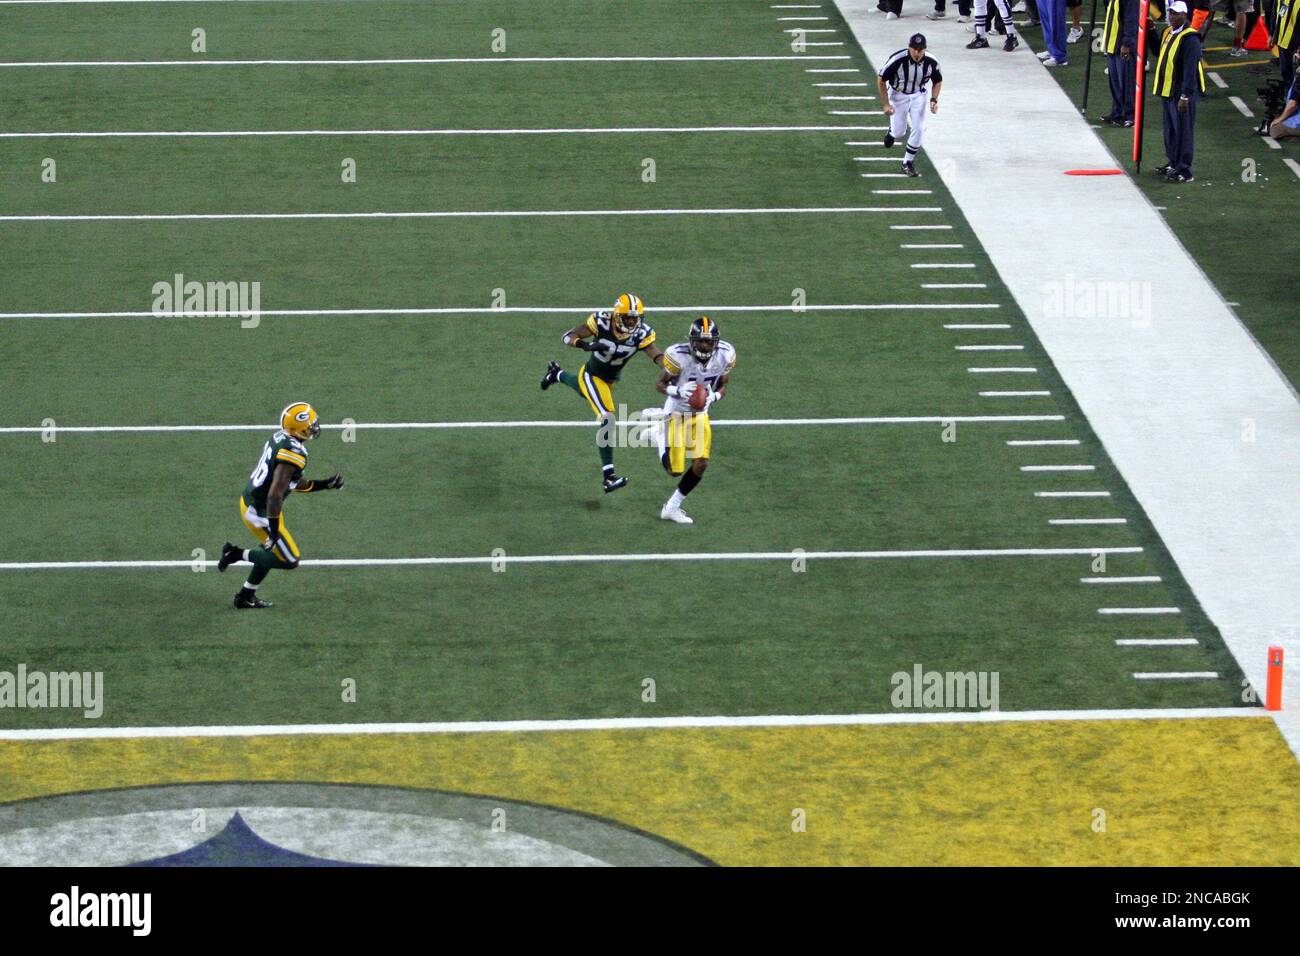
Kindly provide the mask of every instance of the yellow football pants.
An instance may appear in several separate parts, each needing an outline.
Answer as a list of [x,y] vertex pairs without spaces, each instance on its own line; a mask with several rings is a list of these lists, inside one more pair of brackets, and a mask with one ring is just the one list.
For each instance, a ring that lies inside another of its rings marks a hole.
[[578,374],[578,382],[581,393],[588,401],[598,419],[615,413],[611,384],[605,380],[590,373],[587,369],[583,367]]
[[[269,524],[268,520],[257,513],[255,509],[247,505],[241,495],[239,503],[241,517],[248,528],[261,543],[265,544],[269,539],[267,528]],[[283,514],[280,520],[280,538],[276,550],[277,556],[286,563],[291,564],[296,563],[301,557],[299,549],[287,528]]]
[[705,413],[691,415],[673,414],[668,417],[667,441],[669,460],[669,469],[674,475],[685,472],[687,457],[709,459],[711,451],[711,427],[709,416]]

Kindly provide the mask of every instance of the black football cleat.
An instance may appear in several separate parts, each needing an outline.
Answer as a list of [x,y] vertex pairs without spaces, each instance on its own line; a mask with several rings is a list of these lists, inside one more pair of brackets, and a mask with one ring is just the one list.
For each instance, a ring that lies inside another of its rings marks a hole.
[[1002,48],[1005,52],[1012,52],[1018,48],[1019,44],[1018,38],[1015,36],[1008,35],[1006,40]]
[[552,385],[557,383],[562,370],[561,366],[557,363],[553,361],[548,364],[546,372],[541,380],[540,386],[542,390],[546,390]]
[[978,36],[965,46],[968,49],[975,49],[988,48],[989,44],[986,38]]
[[217,564],[217,568],[219,572],[224,572],[230,565],[242,560],[243,550],[228,541],[223,544],[222,552]]
[[1194,181],[1194,176],[1190,173],[1176,173],[1171,171],[1166,177],[1166,181],[1172,183],[1189,183]]
[[606,494],[617,490],[627,485],[628,478],[612,474],[603,480],[603,489]]
[[273,603],[261,600],[255,593],[247,594],[242,590],[234,599],[233,606],[237,609],[263,609],[273,607]]
[[1170,165],[1163,165],[1157,166],[1152,170],[1153,175],[1160,177],[1167,177],[1171,170]]
[[921,174],[917,171],[912,163],[904,163],[902,166],[902,172],[909,177],[915,178],[920,176]]
[[883,143],[885,148],[890,148],[895,144],[895,139],[891,133],[887,132],[885,135]]

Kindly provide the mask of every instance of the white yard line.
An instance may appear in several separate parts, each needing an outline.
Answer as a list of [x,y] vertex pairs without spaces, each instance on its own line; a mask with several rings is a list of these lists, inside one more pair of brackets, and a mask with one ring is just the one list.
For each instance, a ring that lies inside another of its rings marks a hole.
[[892,225],[888,228],[892,230],[951,230],[953,227],[949,224],[935,224],[933,225]]
[[1285,164],[1289,167],[1298,178],[1300,178],[1300,162],[1290,157],[1284,157],[1283,160]]
[[1282,148],[1281,144],[1275,139],[1270,136],[1261,137],[1267,146],[1272,149],[1279,150]]
[[1127,519],[1123,518],[1109,517],[1104,518],[1065,518],[1049,519],[1049,525],[1058,526],[1097,525],[1123,525],[1127,524]]
[[1005,441],[1007,446],[1016,447],[1041,446],[1077,446],[1082,442],[1078,439],[1014,439]]
[[[1295,391],[1130,176],[1062,177],[1066,167],[1112,168],[1118,161],[1048,70],[1025,70],[1017,57],[985,55],[944,93],[944,110],[933,119],[924,149],[1091,426],[1248,679],[1257,689],[1266,683],[1267,647],[1294,632],[1300,617],[1300,557],[1293,509],[1281,505],[1297,500],[1300,471],[1300,402]],[[1054,309],[1042,290],[1064,276],[1111,284],[1137,283],[1147,291],[1152,322],[1081,322],[1071,309]],[[873,0],[838,0],[839,8],[863,49],[877,66],[900,46],[898,33],[881,29]],[[963,31],[926,30],[931,51],[942,64],[974,64]],[[1290,707],[1274,715],[1294,753],[1300,756],[1300,707]],[[1243,442],[1231,423],[1248,419],[1264,425],[1259,442]],[[1015,197],[1014,228],[1008,228],[1008,197]]]
[[975,263],[913,263],[909,266],[914,269],[975,269]]
[[1179,638],[1143,638],[1117,639],[1114,643],[1118,646],[1191,646],[1200,643],[1197,639],[1189,637],[1181,637]]
[[[952,304],[948,303],[890,303],[834,305],[808,304],[794,309],[788,302],[778,305],[655,306],[653,313],[729,312],[740,313],[775,313],[922,310],[994,310],[1002,307],[997,303]],[[345,316],[463,315],[484,315],[498,313],[544,314],[589,314],[601,307],[483,307],[312,309],[260,310],[259,315],[264,317]],[[147,310],[131,311],[73,312],[32,312],[0,313],[0,320],[55,319],[137,318],[171,321],[188,318],[236,318],[231,313],[189,312],[174,316],[157,314]]]
[[[713,420],[712,427],[735,427],[926,424],[967,423],[1059,422],[1065,420],[1062,414],[1048,415],[961,415],[901,416]],[[0,434],[76,434],[222,432],[272,432],[277,427],[271,423],[258,424],[110,425],[41,427],[37,426],[0,426]],[[321,424],[322,430],[441,430],[537,428],[595,428],[599,422],[583,420],[515,420],[509,421],[372,422],[363,422],[348,424]],[[615,424],[630,427],[646,424],[644,419],[624,419]]]
[[870,84],[863,82],[819,82],[813,84],[815,88],[869,88]]
[[873,189],[871,193],[881,195],[931,195],[933,190],[925,189]]
[[1141,680],[1189,680],[1218,679],[1218,672],[1202,671],[1204,672],[1135,672],[1132,677]]
[[[862,71],[858,68],[810,68],[803,72],[811,74],[852,73],[859,73]],[[849,56],[818,56],[811,59],[849,59]]]
[[1248,118],[1254,118],[1255,115],[1240,97],[1234,96],[1229,96],[1228,100],[1242,115]]
[[1038,369],[1034,367],[1012,367],[968,367],[966,372],[978,374],[1022,374],[1037,373]]
[[100,214],[14,215],[0,215],[0,221],[43,222],[148,221],[307,220],[424,219],[459,218],[530,218],[684,216],[784,215],[891,214],[903,212],[942,212],[941,207],[883,207],[844,206],[840,207],[793,207],[621,209],[523,210],[433,210],[411,211],[335,212]]
[[1095,466],[1088,464],[1053,464],[1051,465],[1023,465],[1019,467],[1020,472],[1088,472],[1095,471]]
[[1224,89],[1228,88],[1228,84],[1223,80],[1219,73],[1212,71],[1208,71],[1206,75],[1217,88]]
[[1120,615],[1128,616],[1133,615],[1149,616],[1162,615],[1178,615],[1182,613],[1180,607],[1154,606],[1152,607],[1113,607],[1099,608],[1097,613],[1101,615],[1115,616]]
[[1007,330],[1011,328],[1011,325],[1007,323],[951,323],[949,324],[944,324],[944,328],[950,330],[987,330],[991,329],[1002,330]]
[[1024,349],[1024,345],[998,344],[990,344],[988,345],[964,345],[954,346],[957,351],[1019,351]]
[[267,59],[207,59],[10,61],[0,62],[0,69],[37,68],[115,68],[300,66],[373,66],[579,63],[608,64],[647,62],[722,62],[807,61],[838,61],[850,59],[847,55],[826,54],[822,55],[785,54],[779,55],[619,56],[477,57],[365,58]]
[[1100,584],[1104,585],[1117,584],[1139,584],[1162,583],[1162,576],[1132,576],[1128,577],[1114,576],[1088,577],[1081,577],[1079,582],[1087,584]]
[[1001,391],[982,391],[978,393],[980,397],[995,397],[999,398],[1022,397],[1047,397],[1051,395],[1050,390],[1005,390]]
[[875,128],[852,125],[804,125],[800,126],[703,126],[681,127],[588,127],[475,129],[461,128],[335,130],[327,129],[256,130],[78,131],[42,131],[0,132],[0,139],[109,138],[227,138],[290,137],[447,136],[576,135],[621,135],[713,133],[762,133],[863,131]]
[[[635,563],[727,561],[790,561],[796,558],[812,560],[881,560],[1076,557],[1099,554],[1134,554],[1143,552],[1140,546],[1064,548],[941,549],[869,551],[806,551],[798,550],[755,552],[686,552],[528,555],[484,555],[381,558],[303,559],[302,567],[334,568],[538,564]],[[52,561],[0,562],[0,571],[75,570],[195,569],[201,564],[205,567],[216,567],[216,561],[172,560],[89,560],[85,561]]]
[[1077,498],[1110,497],[1112,493],[1104,491],[1039,491],[1034,493],[1035,497],[1050,498]]
[[858,110],[828,110],[826,115],[837,116],[880,116],[884,115],[882,111]]
[[920,288],[927,289],[980,289],[987,288],[987,283],[922,283]]
[[855,101],[874,100],[875,96],[863,95],[823,95],[818,98],[824,101]]
[[883,713],[836,715],[697,716],[404,723],[218,725],[150,727],[86,727],[0,730],[0,740],[52,740],[347,735],[579,732],[633,730],[666,730],[700,728],[741,728],[923,724],[949,724],[1066,721],[1265,719],[1268,714],[1259,707],[1192,708],[1032,711],[949,711],[899,710]]
[[905,174],[901,172],[890,172],[888,173],[864,173],[858,174],[863,178],[904,178]]
[[917,244],[909,243],[902,243],[899,248],[908,249],[960,249],[964,248],[964,244],[960,243],[921,243]]

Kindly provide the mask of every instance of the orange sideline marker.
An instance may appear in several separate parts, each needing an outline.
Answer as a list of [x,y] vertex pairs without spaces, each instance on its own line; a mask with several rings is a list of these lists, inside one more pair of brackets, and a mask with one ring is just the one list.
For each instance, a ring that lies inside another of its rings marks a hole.
[[1284,657],[1283,648],[1279,646],[1270,646],[1268,650],[1267,682],[1266,693],[1266,709],[1272,711],[1280,711],[1282,706],[1283,659]]

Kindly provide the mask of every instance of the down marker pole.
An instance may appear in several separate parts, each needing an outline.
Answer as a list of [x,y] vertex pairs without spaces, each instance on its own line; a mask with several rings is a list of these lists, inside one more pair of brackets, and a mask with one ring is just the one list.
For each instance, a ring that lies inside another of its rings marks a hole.
[[1133,150],[1133,160],[1135,164],[1135,172],[1141,173],[1145,85],[1144,80],[1147,28],[1149,12],[1149,0],[1140,0],[1136,56],[1135,116]]
[[1284,657],[1283,647],[1278,646],[1270,646],[1268,650],[1267,682],[1266,691],[1266,709],[1270,711],[1280,711],[1282,706],[1283,661]]

